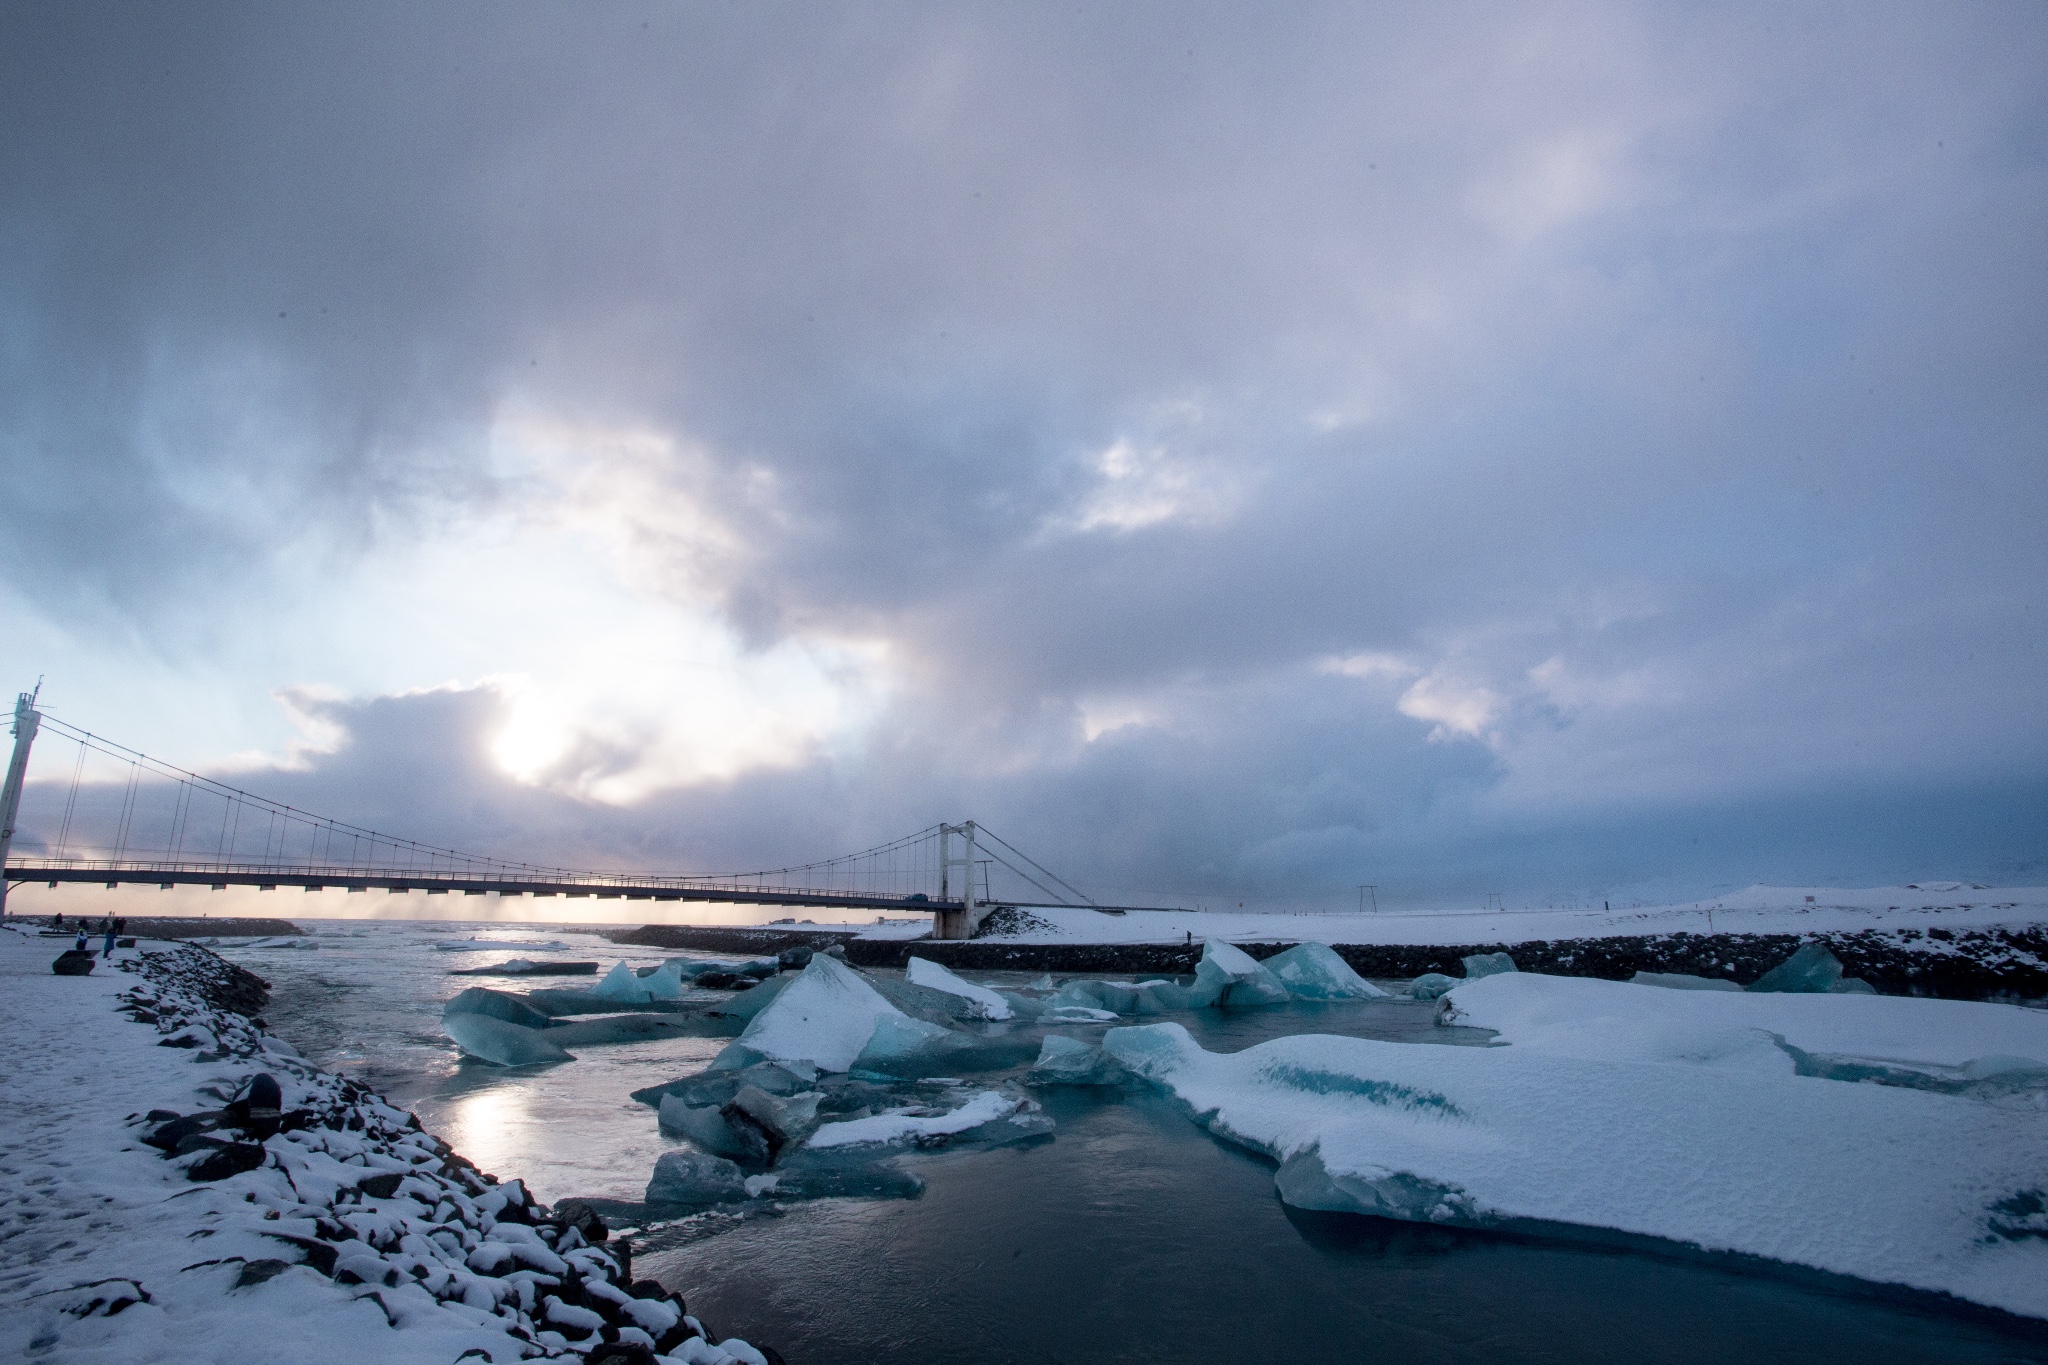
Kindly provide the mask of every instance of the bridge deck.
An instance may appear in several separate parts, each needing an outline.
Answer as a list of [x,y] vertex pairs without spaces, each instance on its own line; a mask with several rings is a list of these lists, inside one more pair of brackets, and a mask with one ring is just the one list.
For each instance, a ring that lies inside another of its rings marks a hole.
[[476,875],[459,872],[181,864],[42,864],[35,860],[19,860],[6,865],[5,878],[14,883],[133,885],[278,888],[410,891],[445,894],[625,899],[930,913],[961,908],[960,902],[806,888],[719,885],[679,878],[638,878],[627,876]]

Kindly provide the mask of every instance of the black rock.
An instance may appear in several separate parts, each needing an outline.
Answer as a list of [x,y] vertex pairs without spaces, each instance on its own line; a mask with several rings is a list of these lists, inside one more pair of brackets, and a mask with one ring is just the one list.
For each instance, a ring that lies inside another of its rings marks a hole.
[[367,1177],[357,1182],[357,1188],[369,1197],[381,1199],[387,1199],[395,1196],[406,1174],[402,1172],[382,1172]]
[[787,1365],[786,1361],[773,1347],[762,1345],[755,1347],[770,1365]]
[[[656,1300],[664,1300],[669,1298],[669,1293],[658,1281],[651,1279],[641,1279],[632,1282],[628,1292],[633,1298]],[[687,1311],[677,1300],[679,1312]]]
[[290,1268],[293,1263],[277,1259],[260,1259],[244,1263],[233,1288],[243,1288],[263,1283]]
[[173,1115],[169,1120],[142,1137],[143,1142],[167,1153],[174,1153],[185,1139],[194,1134],[208,1132],[221,1126],[224,1116],[218,1111],[208,1111],[181,1117]]
[[672,1354],[686,1341],[701,1334],[686,1321],[679,1321],[676,1325],[663,1334],[657,1341],[656,1347],[657,1353],[664,1355]]
[[262,1235],[293,1247],[303,1254],[303,1263],[323,1274],[332,1277],[338,1254],[334,1246],[325,1241],[288,1234],[269,1232]]
[[554,1205],[550,1221],[566,1228],[574,1228],[586,1242],[593,1245],[605,1242],[610,1234],[605,1222],[586,1201],[569,1198]]
[[213,1181],[258,1168],[264,1163],[268,1152],[262,1145],[251,1143],[228,1143],[218,1147],[189,1169],[187,1175],[189,1180],[197,1182]]
[[70,949],[63,952],[53,963],[52,969],[55,974],[70,976],[83,976],[91,973],[96,962],[92,952]]
[[696,977],[692,983],[695,988],[736,991],[749,988],[756,983],[753,977],[739,974],[723,972],[709,972]]
[[655,1352],[640,1343],[608,1342],[591,1351],[585,1358],[587,1365],[657,1365]]

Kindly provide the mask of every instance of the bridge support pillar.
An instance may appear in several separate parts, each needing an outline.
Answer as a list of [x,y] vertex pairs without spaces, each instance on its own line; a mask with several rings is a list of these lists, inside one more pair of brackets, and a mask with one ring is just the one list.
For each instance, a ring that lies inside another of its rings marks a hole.
[[[970,821],[958,826],[940,825],[941,881],[941,900],[953,901],[957,885],[960,908],[935,910],[933,939],[959,941],[971,938],[993,907],[978,903],[975,885],[975,823]],[[952,856],[953,837],[961,837],[962,848],[959,858]]]
[[0,787],[0,921],[5,919],[7,882],[5,874],[6,859],[11,849],[30,750],[39,728],[41,717],[34,707],[41,683],[35,691],[18,695],[13,727],[14,745],[4,782]]

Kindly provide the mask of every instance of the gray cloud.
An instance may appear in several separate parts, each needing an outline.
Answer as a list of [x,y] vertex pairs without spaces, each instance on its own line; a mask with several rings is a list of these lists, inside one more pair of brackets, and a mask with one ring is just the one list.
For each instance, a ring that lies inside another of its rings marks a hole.
[[[746,549],[723,555],[651,528],[636,549],[681,599],[706,592],[754,646],[821,631],[886,639],[910,682],[856,754],[666,796],[626,814],[510,786],[474,755],[482,693],[374,701],[342,715],[356,743],[315,767],[319,789],[469,844],[507,838],[598,858],[776,861],[975,810],[1121,886],[1203,891],[1334,886],[1375,858],[1451,884],[1466,863],[1605,882],[1799,863],[1761,849],[1757,811],[1809,808],[1815,868],[1873,869],[1884,861],[1838,812],[1952,795],[1986,817],[1925,856],[2014,866],[2043,852],[2024,820],[2048,747],[2030,683],[2041,663],[2044,203],[2044,22],[2022,9],[1684,11],[1596,3],[1529,10],[1124,7],[1076,16],[997,6],[815,8],[14,6],[0,26],[0,381],[1,563],[37,608],[211,667],[264,622],[330,605],[282,564],[312,554],[345,593],[348,568],[520,494],[489,459],[489,428],[508,407],[666,432],[707,459],[671,489]],[[1483,733],[1440,734],[1407,690],[1426,677],[1492,709]],[[1714,832],[1700,855],[1642,826],[1640,855],[1603,853],[1633,827],[1617,793]],[[1363,651],[1410,669],[1370,683],[1317,669]],[[1147,719],[1088,743],[1082,717],[1107,705]]]

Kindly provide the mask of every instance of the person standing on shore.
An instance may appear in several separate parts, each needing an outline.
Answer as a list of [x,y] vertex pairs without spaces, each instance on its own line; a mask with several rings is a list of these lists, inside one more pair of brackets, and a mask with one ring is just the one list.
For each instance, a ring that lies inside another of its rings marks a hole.
[[114,920],[110,915],[104,922],[104,943],[102,955],[103,959],[110,960],[114,954],[116,938],[116,929]]

